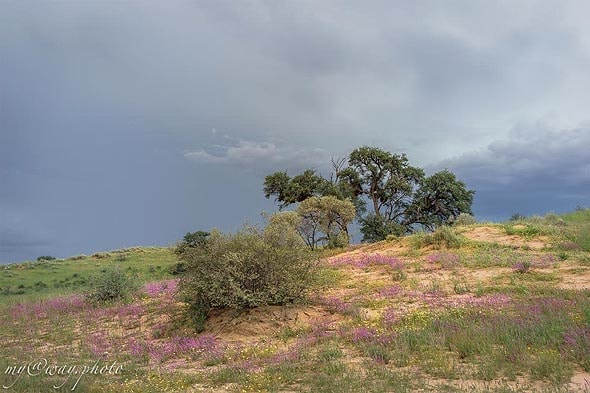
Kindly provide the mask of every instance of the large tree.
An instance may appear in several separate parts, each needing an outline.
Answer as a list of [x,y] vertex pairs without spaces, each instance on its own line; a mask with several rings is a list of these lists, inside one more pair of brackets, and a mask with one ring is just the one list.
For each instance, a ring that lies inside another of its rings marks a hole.
[[406,219],[408,223],[421,225],[431,230],[438,226],[451,223],[462,213],[472,214],[471,207],[475,191],[467,189],[464,183],[456,179],[455,175],[447,170],[436,173],[422,181],[420,188],[416,192],[411,205],[408,210]]
[[408,207],[411,203],[414,191],[419,185],[424,176],[423,170],[409,165],[406,155],[395,155],[377,148],[364,146],[354,150],[349,157],[349,167],[355,175],[353,178],[361,181],[350,185],[368,198],[372,205],[375,216],[379,217],[383,216],[384,220],[397,222],[402,220]]

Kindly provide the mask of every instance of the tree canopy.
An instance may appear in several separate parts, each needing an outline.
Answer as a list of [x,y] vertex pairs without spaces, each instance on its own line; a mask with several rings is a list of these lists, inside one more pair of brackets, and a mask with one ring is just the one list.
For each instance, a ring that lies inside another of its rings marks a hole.
[[[474,191],[470,190],[449,171],[444,170],[427,177],[421,168],[411,166],[405,154],[394,154],[376,147],[362,146],[352,151],[346,159],[333,161],[334,172],[329,178],[325,178],[310,169],[292,178],[285,172],[277,172],[266,177],[264,184],[264,191],[267,198],[274,196],[281,209],[295,203],[302,203],[312,197],[330,196],[340,200],[349,200],[356,208],[357,217],[364,237],[362,241],[374,241],[383,239],[390,234],[398,235],[411,232],[419,227],[431,230],[440,225],[450,224],[462,213],[471,214]],[[372,211],[366,211],[367,204]]]
[[[303,201],[296,210],[297,214],[301,217],[300,232],[308,244],[313,249],[318,243],[323,242],[330,247],[342,247],[349,243],[348,225],[352,222],[355,216],[355,206],[348,200],[341,200],[331,195],[321,197],[313,196]],[[323,232],[323,236],[318,235]]]

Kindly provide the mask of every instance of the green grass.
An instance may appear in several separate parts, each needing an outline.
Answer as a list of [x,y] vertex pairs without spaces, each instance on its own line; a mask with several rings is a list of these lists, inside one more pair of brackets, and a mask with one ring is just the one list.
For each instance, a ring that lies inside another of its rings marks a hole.
[[[539,235],[545,235],[549,236],[553,239],[554,247],[559,250],[566,251],[577,248],[585,252],[590,252],[590,209],[586,208],[581,208],[569,213],[558,215],[550,213],[542,217],[536,216],[508,222],[504,226],[508,234],[515,234],[527,237],[533,237]],[[524,228],[513,228],[516,224],[524,225]]]
[[531,224],[527,224],[522,227],[517,227],[509,224],[504,225],[504,229],[507,235],[516,235],[521,236],[527,238],[532,238],[543,234],[547,234],[542,227],[535,225]]
[[147,282],[171,277],[168,269],[176,263],[176,257],[170,248],[133,248],[128,251],[120,252],[101,253],[94,257],[90,256],[79,259],[72,259],[32,262],[4,265],[0,266],[0,303],[9,303],[51,297],[80,291],[85,288],[91,276],[97,274],[107,267],[118,266],[122,269],[137,274],[140,282]]
[[437,249],[444,248],[459,248],[468,241],[463,236],[459,234],[460,230],[459,229],[447,226],[441,226],[432,233],[419,232],[409,237],[410,246],[414,249],[419,249],[428,246],[432,246]]

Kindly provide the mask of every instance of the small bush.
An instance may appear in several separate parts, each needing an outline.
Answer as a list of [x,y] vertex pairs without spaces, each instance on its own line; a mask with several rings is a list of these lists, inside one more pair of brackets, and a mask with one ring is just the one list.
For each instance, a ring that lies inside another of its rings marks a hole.
[[174,250],[175,253],[180,256],[186,251],[195,248],[200,248],[204,247],[210,234],[209,232],[201,231],[197,231],[192,233],[186,233],[182,240],[176,246]]
[[49,261],[56,260],[56,258],[52,256],[39,256],[37,259],[37,261]]
[[510,218],[509,221],[521,221],[525,219],[527,217],[519,213],[513,213]]
[[95,276],[90,279],[86,295],[87,299],[93,302],[101,303],[121,300],[127,298],[139,290],[140,285],[136,278],[127,274],[116,266],[115,268],[105,268],[99,275]]
[[181,261],[174,264],[174,265],[168,268],[168,272],[173,275],[178,275],[184,273],[186,270],[186,263]]
[[532,264],[530,261],[525,260],[515,263],[512,268],[514,272],[517,273],[522,274],[531,272]]
[[453,226],[462,226],[471,225],[476,223],[476,221],[475,217],[469,214],[465,213],[461,213],[453,222]]
[[579,246],[581,250],[588,252],[590,252],[590,226],[586,226],[580,229],[575,238],[575,243]]
[[445,226],[440,226],[435,232],[428,234],[421,235],[416,237],[414,244],[422,246],[433,245],[439,248],[444,246],[448,248],[460,248],[462,244],[461,238],[455,232],[451,227]]
[[556,245],[556,249],[563,251],[577,251],[582,250],[581,246],[576,243],[572,241],[564,241]]
[[39,290],[45,289],[49,286],[42,281],[39,281],[34,284],[34,289]]
[[362,242],[375,242],[387,239],[389,235],[400,236],[406,233],[406,228],[403,226],[393,221],[387,220],[381,216],[378,216],[374,214],[370,214],[360,220],[360,231],[363,235]]
[[264,231],[253,227],[246,227],[234,235],[213,231],[203,246],[186,249],[180,256],[186,263],[186,270],[180,282],[180,292],[189,306],[189,312],[197,330],[202,330],[208,311],[212,308],[232,308],[236,309],[249,308],[265,305],[282,305],[302,298],[306,289],[312,282],[315,264],[311,260],[311,252],[294,228],[286,225],[268,225]]
[[504,230],[507,235],[514,235],[526,237],[534,237],[544,233],[538,226],[528,224],[523,226],[514,226],[509,224],[504,226]]

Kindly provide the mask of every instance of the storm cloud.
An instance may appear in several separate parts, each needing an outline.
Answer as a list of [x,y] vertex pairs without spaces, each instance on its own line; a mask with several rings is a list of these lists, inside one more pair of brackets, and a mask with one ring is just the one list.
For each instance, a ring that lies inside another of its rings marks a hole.
[[522,214],[565,210],[588,203],[588,143],[590,79],[590,28],[586,20],[590,7],[587,2],[520,1],[477,2],[397,1],[171,1],[163,2],[45,1],[7,0],[0,3],[0,262],[30,259],[46,253],[61,257],[126,246],[172,244],[187,231],[215,227],[234,231],[244,220],[255,220],[261,210],[276,209],[261,193],[264,174],[284,169],[292,174],[308,166],[325,173],[331,157],[342,157],[359,145],[375,145],[396,153],[405,152],[413,164],[433,170],[449,167],[477,191],[474,212],[485,219],[502,219],[519,210]]
[[497,217],[499,212],[503,219],[508,213],[533,214],[542,214],[550,211],[561,212],[569,210],[588,202],[590,191],[590,162],[588,151],[590,144],[590,128],[555,131],[538,126],[531,128],[513,130],[506,139],[494,141],[485,148],[440,162],[431,169],[450,169],[467,182],[471,188],[477,190],[477,210],[489,219]]

